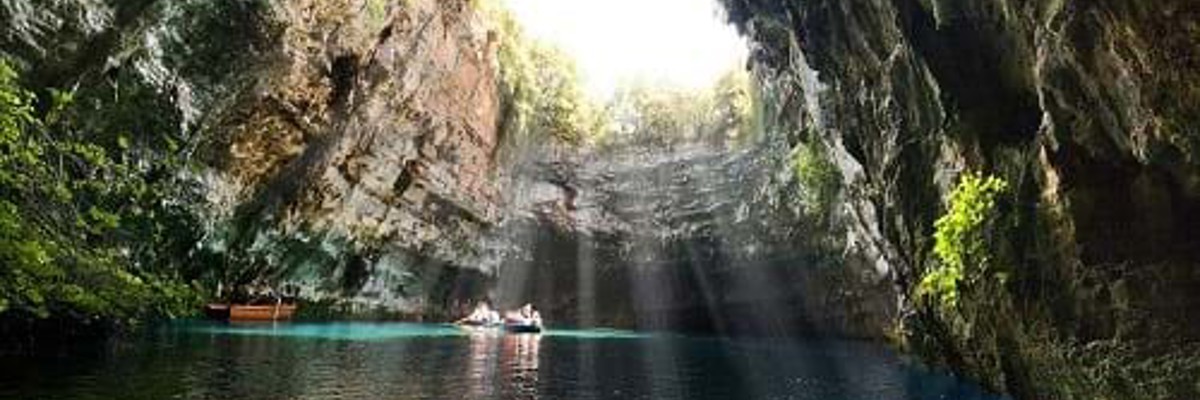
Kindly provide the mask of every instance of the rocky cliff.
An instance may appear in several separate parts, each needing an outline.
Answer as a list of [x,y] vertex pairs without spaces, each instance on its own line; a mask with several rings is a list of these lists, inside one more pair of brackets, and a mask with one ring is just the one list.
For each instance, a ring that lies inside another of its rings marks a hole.
[[560,324],[770,336],[834,335],[881,338],[894,317],[894,296],[885,278],[856,257],[842,258],[840,239],[822,219],[803,210],[801,198],[804,191],[791,167],[792,149],[786,132],[735,148],[705,143],[681,143],[664,148],[628,146],[607,149],[529,148],[508,171],[511,181],[506,202],[511,212],[489,239],[489,249],[500,273],[495,294],[501,305],[511,306],[534,301],[548,317]]
[[446,308],[448,299],[478,293],[489,276],[476,267],[478,234],[497,220],[497,189],[492,183],[499,111],[494,36],[489,23],[469,1],[98,1],[4,2],[0,11],[11,26],[4,30],[3,53],[18,62],[33,87],[73,90],[78,103],[86,104],[84,119],[104,130],[127,130],[139,137],[165,136],[201,166],[186,174],[204,196],[205,238],[194,254],[199,274],[228,285],[262,280],[300,285],[305,297],[348,300],[358,308],[382,308],[417,313],[435,313]]
[[[756,43],[754,64],[766,81],[779,85],[774,101],[788,106],[796,122],[836,156],[846,185],[846,227],[853,233],[852,247],[889,270],[906,306],[899,336],[914,350],[1022,398],[1070,399],[1123,398],[1188,399],[1200,396],[1195,377],[1200,369],[1197,291],[1200,287],[1200,193],[1197,189],[1200,91],[1200,8],[1188,1],[965,1],[909,0],[814,1],[726,0],[731,19]],[[942,309],[916,295],[919,281],[940,263],[932,251],[936,219],[946,211],[944,201],[963,172],[974,171],[1001,178],[1010,185],[998,202],[998,220],[985,245],[987,266],[1003,271],[1004,279],[983,279],[961,286],[957,306]]]
[[[16,62],[26,86],[40,89],[39,98],[73,97],[82,131],[107,132],[115,140],[108,148],[154,148],[182,155],[198,165],[174,178],[193,183],[204,225],[180,275],[235,284],[264,280],[299,285],[307,298],[422,315],[446,314],[459,301],[492,293],[508,303],[537,299],[560,322],[788,333],[828,330],[876,336],[899,303],[896,338],[910,349],[1022,398],[1199,398],[1200,300],[1200,138],[1200,8],[1186,1],[860,0],[724,0],[731,19],[755,43],[753,67],[772,109],[764,142],[736,151],[698,147],[646,154],[529,154],[510,165],[497,162],[503,108],[495,58],[498,34],[469,0],[0,1],[0,53]],[[934,251],[938,219],[955,208],[946,202],[967,171],[1005,181],[965,267],[966,276],[945,305],[920,292],[921,283],[948,263]],[[817,146],[840,170],[841,208],[823,218],[801,210],[789,160],[798,148]],[[880,286],[872,271],[886,273],[893,287]]]
[[[832,333],[878,336],[890,319],[894,303],[878,275],[844,268],[829,252],[820,218],[806,218],[796,202],[799,191],[789,167],[794,134],[775,135],[738,151],[695,144],[676,151],[632,148],[603,154],[568,146],[550,152],[542,139],[561,137],[561,125],[512,123],[542,115],[508,115],[538,87],[510,87],[538,82],[503,82],[501,40],[522,40],[510,21],[472,1],[102,1],[0,2],[0,12],[13,28],[5,30],[3,53],[19,62],[30,87],[68,89],[82,106],[82,120],[100,132],[132,132],[135,142],[148,139],[150,150],[182,153],[193,167],[176,178],[200,199],[177,199],[199,214],[204,225],[182,227],[201,239],[180,251],[180,278],[227,288],[258,284],[298,287],[309,311],[332,311],[334,316],[374,311],[442,319],[470,300],[494,295],[506,306],[535,300],[556,323],[777,334]],[[508,43],[511,54],[523,43]]]
[[[282,11],[287,18],[275,48],[281,57],[252,92],[247,92],[215,124],[226,135],[226,143],[214,146],[218,167],[234,195],[233,229],[222,239],[245,251],[243,262],[264,264],[287,281],[301,282],[315,298],[327,293],[390,309],[428,312],[423,301],[440,301],[453,297],[433,290],[454,290],[462,271],[485,277],[476,267],[478,234],[497,219],[496,189],[489,179],[494,169],[499,103],[494,65],[495,43],[487,22],[466,2],[427,2],[288,3]],[[299,250],[321,243],[321,250]]]

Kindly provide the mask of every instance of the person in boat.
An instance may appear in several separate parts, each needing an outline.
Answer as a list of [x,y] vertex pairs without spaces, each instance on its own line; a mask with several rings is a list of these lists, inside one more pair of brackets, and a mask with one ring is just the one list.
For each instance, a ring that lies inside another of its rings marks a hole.
[[482,326],[499,324],[501,322],[498,312],[492,309],[487,301],[481,301],[476,306],[474,310],[466,317],[456,322],[457,324],[464,325],[478,325]]
[[506,324],[513,326],[520,326],[542,328],[543,324],[541,315],[532,305],[527,303],[517,310],[509,312],[506,319]]

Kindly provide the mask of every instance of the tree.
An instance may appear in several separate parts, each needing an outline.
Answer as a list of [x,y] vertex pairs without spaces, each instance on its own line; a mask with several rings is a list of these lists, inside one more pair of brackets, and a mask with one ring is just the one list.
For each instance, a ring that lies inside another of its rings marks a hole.
[[508,11],[497,5],[489,5],[488,11],[497,23],[499,47],[498,51],[501,91],[504,107],[503,134],[515,143],[539,143],[546,139],[553,139],[572,145],[580,145],[593,140],[595,135],[603,131],[604,120],[597,108],[583,91],[576,65],[572,59],[558,48],[526,37],[519,24]]
[[606,144],[613,145],[660,146],[672,146],[687,142],[700,142],[715,146],[725,146],[742,137],[752,135],[757,128],[755,109],[757,92],[748,73],[741,69],[732,69],[710,88],[702,89],[691,89],[638,82],[621,87],[607,105],[605,109],[612,128]]
[[154,315],[176,315],[194,310],[195,292],[179,275],[167,258],[178,256],[160,251],[174,248],[177,240],[186,241],[196,222],[189,211],[181,208],[180,185],[172,178],[185,164],[168,149],[140,148],[122,133],[81,131],[71,92],[48,90],[45,111],[39,114],[34,105],[38,97],[18,84],[18,73],[6,61],[0,60],[0,265],[0,316],[7,318],[53,318],[81,321],[99,320],[123,324]]
[[959,183],[950,195],[947,212],[935,222],[934,253],[941,263],[925,273],[919,285],[917,295],[932,299],[943,309],[951,310],[957,307],[962,283],[978,282],[992,272],[995,278],[1002,282],[1007,279],[1007,275],[996,270],[986,238],[998,214],[996,207],[997,199],[1008,190],[1008,182],[995,176],[986,176],[976,173],[967,173],[962,176]]

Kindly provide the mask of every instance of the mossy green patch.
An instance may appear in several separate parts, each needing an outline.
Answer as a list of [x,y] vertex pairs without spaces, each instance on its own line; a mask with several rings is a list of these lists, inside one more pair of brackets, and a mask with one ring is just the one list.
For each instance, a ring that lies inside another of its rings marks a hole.
[[837,166],[833,162],[822,144],[810,139],[809,142],[802,143],[793,151],[793,171],[802,189],[801,202],[806,213],[813,216],[817,216],[822,219],[831,214],[841,183],[842,176]]

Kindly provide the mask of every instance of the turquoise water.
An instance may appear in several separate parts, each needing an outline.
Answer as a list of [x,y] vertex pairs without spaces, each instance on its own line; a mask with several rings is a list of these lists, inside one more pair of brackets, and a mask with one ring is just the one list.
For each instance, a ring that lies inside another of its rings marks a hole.
[[[356,341],[368,341],[391,340],[407,338],[462,337],[485,334],[502,335],[496,328],[470,328],[447,324],[375,323],[285,323],[233,324],[190,323],[178,325],[172,328],[192,333],[230,335],[265,336]],[[547,329],[541,336],[586,339],[629,339],[648,338],[652,335],[628,331],[608,329],[570,330]]]
[[955,377],[909,363],[882,346],[870,343],[832,340],[786,341],[782,340],[701,338],[611,330],[550,330],[540,335],[506,334],[493,330],[467,330],[447,325],[383,323],[314,323],[235,325],[212,323],[184,323],[168,326],[139,338],[122,341],[96,352],[55,354],[23,359],[0,359],[0,398],[7,399],[504,399],[645,399],[690,400],[729,399],[868,400],[998,399]]

